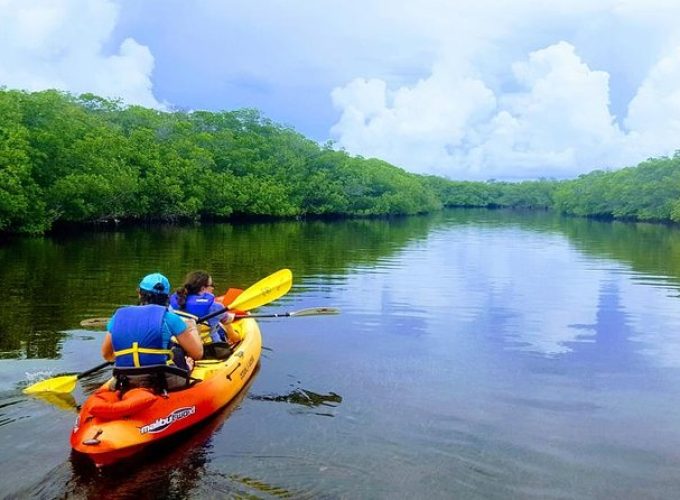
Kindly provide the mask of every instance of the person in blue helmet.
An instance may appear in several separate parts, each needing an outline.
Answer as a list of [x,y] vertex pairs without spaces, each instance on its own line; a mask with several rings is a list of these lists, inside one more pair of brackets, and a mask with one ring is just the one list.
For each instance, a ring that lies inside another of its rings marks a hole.
[[144,276],[138,286],[139,305],[122,307],[116,311],[107,326],[107,332],[103,341],[101,351],[106,360],[113,361],[116,368],[125,369],[164,365],[172,365],[188,372],[193,368],[193,360],[201,359],[203,355],[203,346],[195,322],[185,322],[182,318],[168,310],[170,284],[167,278],[158,272]]
[[[196,319],[220,310],[224,309],[224,305],[216,300],[214,293],[215,285],[211,275],[205,270],[195,270],[186,275],[183,286],[177,290],[170,298],[171,309],[184,317]],[[226,333],[232,328],[230,324],[235,318],[234,313],[226,312],[208,320],[209,327],[203,332],[199,324],[199,333],[204,344],[226,342],[227,338]]]

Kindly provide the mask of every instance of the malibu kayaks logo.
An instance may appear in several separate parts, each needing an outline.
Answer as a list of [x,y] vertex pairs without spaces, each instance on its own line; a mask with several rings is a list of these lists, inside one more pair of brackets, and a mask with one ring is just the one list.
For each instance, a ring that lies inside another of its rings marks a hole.
[[177,409],[165,417],[161,417],[149,424],[143,426],[139,429],[141,434],[154,433],[162,432],[175,422],[188,417],[196,413],[196,409],[193,405],[192,407],[185,407]]

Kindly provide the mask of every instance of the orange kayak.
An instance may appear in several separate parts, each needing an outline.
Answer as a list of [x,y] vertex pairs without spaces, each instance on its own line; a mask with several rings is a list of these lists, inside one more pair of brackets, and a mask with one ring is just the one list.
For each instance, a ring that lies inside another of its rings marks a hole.
[[137,453],[147,446],[201,422],[229,403],[241,391],[253,374],[260,358],[262,339],[256,320],[248,318],[233,322],[234,328],[242,339],[231,356],[225,360],[202,360],[197,362],[190,377],[199,380],[188,388],[159,395],[146,388],[137,388],[127,391],[120,400],[117,393],[108,389],[108,382],[92,394],[83,405],[75,424],[70,438],[71,446],[75,451],[86,455],[98,466],[106,466]]

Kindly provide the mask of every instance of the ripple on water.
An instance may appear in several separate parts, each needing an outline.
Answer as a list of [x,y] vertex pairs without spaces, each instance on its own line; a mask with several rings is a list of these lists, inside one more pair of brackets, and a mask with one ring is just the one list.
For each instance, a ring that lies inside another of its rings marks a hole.
[[[334,462],[326,456],[315,455],[303,456],[296,454],[269,455],[261,454],[225,454],[211,464],[210,470],[205,473],[206,483],[201,485],[201,490],[207,493],[212,490],[231,495],[252,495],[256,497],[263,495],[279,498],[313,499],[320,498],[345,498],[350,484],[372,484],[371,473],[360,467]],[[384,497],[385,491],[381,496],[379,487],[365,492],[373,496]],[[237,472],[243,470],[249,472]]]

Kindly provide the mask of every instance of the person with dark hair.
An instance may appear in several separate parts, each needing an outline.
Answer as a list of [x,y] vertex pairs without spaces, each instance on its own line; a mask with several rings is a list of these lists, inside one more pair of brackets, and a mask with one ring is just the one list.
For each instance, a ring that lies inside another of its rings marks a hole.
[[115,367],[123,370],[161,365],[173,365],[189,373],[193,367],[193,361],[203,358],[203,346],[194,321],[185,322],[182,318],[168,310],[170,284],[167,278],[158,272],[143,277],[138,287],[139,305],[122,307],[117,310],[109,321],[106,334],[102,344],[102,355],[107,360],[115,362]]
[[[195,270],[186,275],[183,286],[177,290],[170,298],[170,305],[173,311],[185,317],[196,319],[220,310],[224,308],[223,304],[216,301],[214,293],[215,285],[211,275],[206,270]],[[209,320],[209,328],[201,329],[203,325],[199,325],[199,331],[202,341],[206,344],[222,342],[226,342],[227,336],[225,332],[230,333],[231,323],[234,319],[234,313],[226,312]]]

